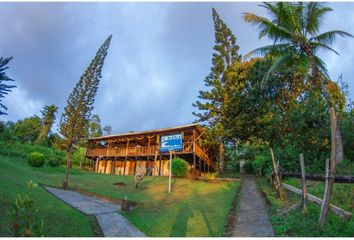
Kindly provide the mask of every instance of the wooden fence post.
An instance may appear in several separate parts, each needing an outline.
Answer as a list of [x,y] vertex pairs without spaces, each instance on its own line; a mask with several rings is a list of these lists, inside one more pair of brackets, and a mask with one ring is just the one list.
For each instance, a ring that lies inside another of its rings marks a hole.
[[300,158],[301,174],[302,192],[302,196],[303,210],[303,214],[307,215],[307,193],[306,178],[305,171],[304,158],[302,152],[299,157]]
[[281,190],[281,186],[279,172],[279,163],[277,164],[275,160],[274,153],[272,148],[270,148],[271,158],[272,156],[273,169],[275,180],[275,188],[278,193],[280,199],[283,199],[283,195]]
[[330,205],[330,200],[332,193],[335,178],[336,164],[336,131],[337,133],[336,124],[336,116],[335,111],[333,107],[330,108],[331,131],[331,157],[330,162],[326,160],[326,182],[325,191],[321,208],[321,211],[319,220],[319,224],[321,228],[323,227],[326,215],[327,215]]

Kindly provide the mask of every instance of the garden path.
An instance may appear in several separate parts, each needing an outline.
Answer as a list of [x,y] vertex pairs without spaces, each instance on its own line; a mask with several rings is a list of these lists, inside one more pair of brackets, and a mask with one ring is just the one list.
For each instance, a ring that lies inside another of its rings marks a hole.
[[237,214],[237,219],[235,227],[233,234],[233,237],[270,237],[274,236],[274,232],[267,213],[267,207],[263,198],[256,185],[255,181],[254,176],[250,175],[242,175],[241,177],[242,181],[240,195],[240,200],[239,211]]
[[105,200],[101,200],[94,197],[89,196],[70,190],[66,190],[44,186],[46,190],[72,207],[87,215],[94,215],[96,218],[105,237],[145,237],[145,234],[139,230],[120,214],[118,212],[120,208],[120,205]]

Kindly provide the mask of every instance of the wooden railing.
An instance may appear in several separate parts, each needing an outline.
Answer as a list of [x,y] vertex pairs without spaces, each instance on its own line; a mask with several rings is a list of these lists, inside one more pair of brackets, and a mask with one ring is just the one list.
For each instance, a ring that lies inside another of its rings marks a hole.
[[[115,148],[92,148],[87,149],[86,156],[90,157],[107,156],[119,157],[132,156],[154,156],[156,150],[159,151],[159,146],[155,145],[150,146],[132,147],[125,148],[127,147]],[[195,151],[196,155],[209,165],[214,168],[214,163],[205,152],[199,145],[195,144]],[[188,141],[183,144],[182,150],[175,152],[180,153],[193,153],[193,141]],[[164,153],[168,155],[168,152]]]
[[209,165],[213,168],[214,168],[214,164],[206,153],[202,149],[199,145],[195,145],[195,151],[196,155]]

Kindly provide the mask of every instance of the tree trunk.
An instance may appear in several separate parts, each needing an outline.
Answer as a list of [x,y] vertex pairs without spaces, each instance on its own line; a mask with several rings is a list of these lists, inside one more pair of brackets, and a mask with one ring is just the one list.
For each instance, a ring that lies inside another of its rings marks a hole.
[[337,120],[336,122],[336,164],[340,163],[343,159],[344,158],[344,154],[342,138],[340,130],[338,124]]
[[224,143],[222,143],[224,142],[220,143],[219,148],[219,157],[220,163],[219,170],[222,175],[224,172],[224,158],[225,152]]
[[70,168],[71,156],[71,149],[69,149],[66,153],[66,171],[65,178],[63,184],[64,191],[65,190],[67,190],[68,186],[68,180]]

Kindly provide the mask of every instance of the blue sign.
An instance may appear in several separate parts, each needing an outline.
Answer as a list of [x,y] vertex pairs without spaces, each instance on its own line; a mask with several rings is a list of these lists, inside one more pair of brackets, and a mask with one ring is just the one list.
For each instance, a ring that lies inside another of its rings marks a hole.
[[179,151],[183,149],[182,136],[182,134],[172,134],[174,135],[169,135],[161,136],[161,139],[160,152],[177,151]]

